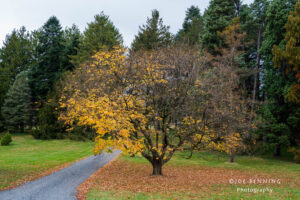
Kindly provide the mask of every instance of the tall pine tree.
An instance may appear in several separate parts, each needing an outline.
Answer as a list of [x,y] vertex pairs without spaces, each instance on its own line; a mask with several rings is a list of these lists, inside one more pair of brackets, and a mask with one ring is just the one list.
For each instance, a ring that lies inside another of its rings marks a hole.
[[58,19],[54,16],[49,18],[47,22],[43,26],[40,31],[38,35],[38,43],[36,48],[37,62],[31,69],[29,76],[30,80],[30,85],[32,89],[33,96],[35,100],[39,99],[44,100],[46,99],[47,93],[53,89],[55,81],[59,78],[59,72],[63,71],[62,58],[63,58],[64,50],[63,42],[64,42],[62,27],[61,26]]
[[63,44],[65,48],[64,47],[62,62],[62,71],[71,71],[75,68],[75,64],[71,61],[71,57],[77,55],[78,47],[79,49],[80,38],[81,36],[79,28],[75,25],[71,25],[73,26],[70,28],[66,28],[64,31],[64,42]]
[[273,0],[267,9],[265,22],[266,26],[265,31],[263,35],[264,39],[260,51],[263,56],[263,89],[264,96],[266,103],[260,111],[262,118],[262,122],[259,126],[259,134],[262,138],[266,146],[274,150],[274,156],[280,156],[282,148],[290,144],[293,133],[288,121],[289,117],[295,113],[297,106],[290,103],[286,102],[285,96],[288,84],[293,77],[285,73],[285,65],[274,69],[274,64],[272,61],[273,56],[272,51],[274,45],[277,45],[279,48],[284,49],[286,44],[284,37],[286,31],[285,28],[289,13],[294,7],[296,0]]
[[[262,73],[260,71],[262,68],[262,55],[260,51],[262,45],[263,39],[263,35],[265,28],[266,11],[269,4],[269,0],[255,0],[250,6],[244,5],[241,7],[240,16],[242,24],[242,29],[247,32],[246,40],[250,42],[248,46],[246,46],[244,55],[245,59],[245,67],[251,69],[255,72],[250,78],[246,80],[246,86],[249,96],[251,95],[253,102],[257,100],[262,100],[261,83],[261,77]],[[252,104],[251,109],[254,110],[254,103]]]
[[180,29],[176,36],[176,40],[179,41],[183,42],[187,42],[191,45],[195,45],[199,43],[199,39],[201,34],[203,31],[203,18],[201,15],[200,10],[198,7],[192,6],[186,11],[186,16],[184,20],[182,29]]
[[2,47],[0,50],[0,83],[1,81],[0,88],[0,131],[2,131],[4,127],[4,120],[1,114],[1,108],[3,104],[6,95],[10,86],[14,81],[17,74],[24,70],[28,69],[31,64],[33,60],[32,53],[32,47],[29,34],[24,27],[22,27],[18,30],[13,30],[11,34],[7,35]]
[[163,22],[162,18],[160,18],[160,15],[158,10],[153,10],[152,12],[152,16],[151,18],[147,18],[147,20],[146,24],[139,27],[139,31],[131,45],[131,50],[136,51],[141,50],[139,49],[149,50],[163,46],[168,45],[172,42],[172,37],[170,32],[169,31],[169,26],[164,25]]
[[289,73],[294,74],[294,81],[292,80],[288,83],[290,88],[287,95],[286,94],[287,99],[291,102],[300,104],[300,48],[300,0],[295,6],[295,11],[291,12],[289,18],[288,16],[288,21],[285,27],[287,31],[285,37],[286,46],[284,50],[281,50],[276,44],[273,49],[273,55],[274,53],[273,61],[276,68],[284,68],[286,73],[289,74]]
[[224,41],[219,35],[218,37],[218,32],[220,32],[231,23],[232,19],[237,15],[236,8],[236,1],[232,0],[211,0],[209,6],[205,12],[204,15],[204,31],[200,40],[203,48],[213,55],[220,54],[219,48],[224,46]]
[[94,21],[88,24],[88,26],[83,33],[83,35],[80,40],[80,43],[79,43],[77,55],[73,56],[72,57],[73,62],[77,64],[80,64],[89,60],[92,55],[99,50],[107,48],[110,49],[114,46],[122,45],[123,42],[121,34],[120,34],[118,29],[114,26],[113,22],[109,19],[109,17],[102,12],[101,14],[97,15],[94,17]]
[[285,26],[286,30],[285,39],[286,44],[285,49],[281,49],[275,45],[273,49],[273,60],[275,68],[284,68],[286,75],[287,79],[285,89],[286,87],[285,98],[285,103],[292,107],[291,112],[290,112],[286,121],[292,133],[290,138],[292,145],[298,139],[300,139],[300,103],[300,57],[299,59],[300,51],[300,1],[298,1],[295,6],[295,9],[289,15],[287,24]]

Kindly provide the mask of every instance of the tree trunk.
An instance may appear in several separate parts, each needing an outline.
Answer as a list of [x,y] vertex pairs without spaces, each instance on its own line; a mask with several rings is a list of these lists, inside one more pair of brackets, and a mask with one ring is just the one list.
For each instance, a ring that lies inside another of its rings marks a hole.
[[153,171],[153,175],[162,175],[162,167],[163,165],[161,160],[156,160],[152,162]]
[[24,133],[24,128],[25,130],[24,125],[22,122],[20,125],[20,129],[21,133]]
[[281,154],[281,150],[280,146],[276,146],[274,152],[274,156],[279,157]]
[[236,12],[236,16],[239,17],[240,13],[240,4],[241,4],[240,0],[235,0],[235,6]]
[[[253,100],[251,107],[251,112],[253,112],[254,108],[254,103],[256,99],[257,93],[257,88],[259,88],[258,83],[259,78],[259,74],[257,71],[254,76],[253,90],[252,95],[252,102]],[[261,54],[260,56],[259,50],[261,47],[261,41],[262,35],[261,31],[262,33],[261,27],[258,32],[257,45],[257,50],[256,65],[255,70],[259,70],[260,64]]]
[[234,153],[233,149],[231,149],[230,160],[229,162],[232,163],[234,163]]
[[263,139],[262,137],[263,143],[263,145],[266,145],[267,143],[267,137],[266,133],[263,133]]

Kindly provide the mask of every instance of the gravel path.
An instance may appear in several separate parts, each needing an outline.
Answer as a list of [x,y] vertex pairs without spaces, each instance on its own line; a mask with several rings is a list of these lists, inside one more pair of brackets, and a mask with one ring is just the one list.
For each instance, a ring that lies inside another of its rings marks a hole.
[[120,153],[120,151],[115,151],[114,153],[110,154],[103,153],[103,154],[96,156],[91,156],[86,159],[79,161],[68,167],[54,173],[50,175],[31,182],[26,183],[20,187],[10,190],[0,192],[0,200],[72,200],[76,199],[75,196],[75,192],[78,185],[85,181],[88,177],[101,167],[107,163]]

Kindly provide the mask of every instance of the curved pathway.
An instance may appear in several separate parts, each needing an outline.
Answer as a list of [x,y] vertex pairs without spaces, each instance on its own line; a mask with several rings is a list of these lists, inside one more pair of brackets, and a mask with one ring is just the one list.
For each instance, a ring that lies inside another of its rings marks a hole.
[[68,167],[54,173],[48,176],[46,176],[34,181],[26,183],[23,185],[14,189],[0,192],[0,199],[3,200],[72,200],[76,199],[75,194],[76,188],[98,169],[103,166],[110,161],[116,156],[120,153],[120,151],[116,151],[110,154],[104,153],[100,155],[96,156],[91,156],[86,159],[79,161]]

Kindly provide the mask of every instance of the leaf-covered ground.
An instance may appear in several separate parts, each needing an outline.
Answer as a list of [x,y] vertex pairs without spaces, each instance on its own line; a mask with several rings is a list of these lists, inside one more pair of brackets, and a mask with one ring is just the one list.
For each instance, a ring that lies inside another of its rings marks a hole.
[[8,146],[0,146],[0,190],[11,188],[19,185],[27,181],[30,181],[52,173],[69,165],[75,161],[88,156],[92,154],[93,143],[89,142],[80,142],[68,140],[48,140],[46,141],[33,139],[31,135],[15,135],[13,138],[13,142]]
[[[143,159],[138,157],[132,158],[124,156],[102,168],[97,172],[78,188],[78,195],[79,199],[174,199],[271,199],[300,199],[300,166],[291,162],[251,157],[241,157],[237,158],[237,163],[231,164],[226,162],[227,156],[216,157],[212,154],[208,153],[197,153],[194,158],[189,160],[185,159],[183,153],[175,156],[170,163],[163,168],[164,176],[151,176],[151,166]],[[272,193],[269,191],[253,193],[237,191],[239,188],[248,189],[272,189]],[[251,184],[248,180],[259,180],[280,180],[280,184],[278,183]],[[231,183],[234,181],[245,180],[246,184]],[[277,161],[277,165],[273,164]]]

